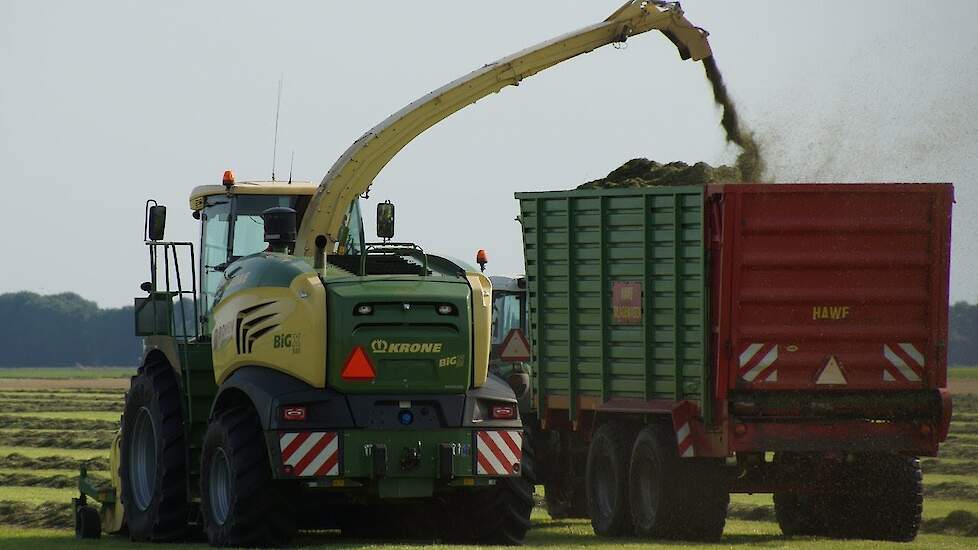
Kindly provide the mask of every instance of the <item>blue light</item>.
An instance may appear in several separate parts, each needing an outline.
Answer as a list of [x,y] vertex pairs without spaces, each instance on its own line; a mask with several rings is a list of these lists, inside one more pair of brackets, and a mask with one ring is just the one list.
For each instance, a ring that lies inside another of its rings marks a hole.
[[401,410],[398,415],[399,422],[403,425],[408,425],[412,424],[413,420],[413,413],[409,410]]

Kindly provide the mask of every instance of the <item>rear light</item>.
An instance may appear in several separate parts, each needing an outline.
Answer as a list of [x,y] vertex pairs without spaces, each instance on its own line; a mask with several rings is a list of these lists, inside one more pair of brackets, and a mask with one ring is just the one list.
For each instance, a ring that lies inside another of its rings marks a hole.
[[372,314],[373,310],[372,306],[368,304],[359,304],[355,309],[355,315],[368,315]]
[[344,365],[341,375],[342,380],[359,381],[369,381],[375,379],[376,373],[370,360],[362,346],[356,346],[351,353]]
[[517,416],[517,409],[516,405],[506,404],[508,405],[493,405],[490,410],[490,418],[496,420],[506,420],[515,419]]
[[447,304],[442,304],[437,306],[436,310],[439,315],[450,315],[455,314],[455,309],[453,305]]
[[304,421],[306,418],[306,407],[302,406],[291,406],[282,408],[282,420],[289,421]]

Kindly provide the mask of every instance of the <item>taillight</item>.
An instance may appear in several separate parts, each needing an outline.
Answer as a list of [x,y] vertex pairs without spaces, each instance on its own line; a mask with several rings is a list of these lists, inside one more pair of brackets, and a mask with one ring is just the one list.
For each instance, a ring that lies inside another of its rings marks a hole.
[[493,405],[490,410],[490,418],[497,420],[504,420],[515,419],[517,416],[517,408],[515,405],[508,404],[504,405]]
[[306,407],[302,406],[290,406],[282,408],[282,419],[286,421],[304,421],[306,418]]
[[341,373],[341,378],[345,380],[358,381],[367,381],[372,380],[376,377],[376,373],[370,360],[362,346],[356,346],[346,361],[343,369]]

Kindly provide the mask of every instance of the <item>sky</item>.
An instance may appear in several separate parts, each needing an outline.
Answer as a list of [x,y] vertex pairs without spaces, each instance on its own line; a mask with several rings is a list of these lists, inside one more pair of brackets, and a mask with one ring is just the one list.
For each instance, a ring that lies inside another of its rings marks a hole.
[[[71,290],[107,308],[130,304],[149,272],[142,236],[143,204],[149,197],[169,206],[167,239],[196,241],[199,230],[187,204],[195,185],[218,184],[225,169],[233,169],[239,180],[270,178],[278,80],[283,80],[276,174],[285,178],[294,152],[294,178],[320,181],[335,159],[362,133],[414,99],[482,65],[546,39],[605,19],[621,0],[453,2],[97,2],[0,0],[0,176],[4,191],[0,219],[4,256],[0,263],[0,292],[27,290],[47,294]],[[969,0],[824,2],[687,0],[682,4],[690,21],[710,31],[711,46],[743,119],[763,145],[771,182],[946,181],[955,183],[951,300],[978,300],[978,4]],[[564,189],[603,176],[629,158],[730,163],[738,150],[725,144],[701,65],[679,59],[674,47],[658,32],[631,39],[624,50],[607,47],[551,69],[457,113],[412,141],[379,175],[363,208],[370,213],[378,199],[397,203],[397,237],[470,262],[481,247],[489,253],[488,273],[522,274],[522,247],[513,192]]]

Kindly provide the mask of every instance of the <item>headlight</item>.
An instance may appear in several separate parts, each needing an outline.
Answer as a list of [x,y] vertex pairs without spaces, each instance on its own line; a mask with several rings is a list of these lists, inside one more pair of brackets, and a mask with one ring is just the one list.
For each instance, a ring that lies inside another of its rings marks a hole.
[[367,304],[359,304],[355,309],[355,315],[368,315],[372,314],[373,309],[371,305]]
[[441,304],[436,307],[436,310],[439,315],[450,315],[455,314],[455,306],[448,304]]

